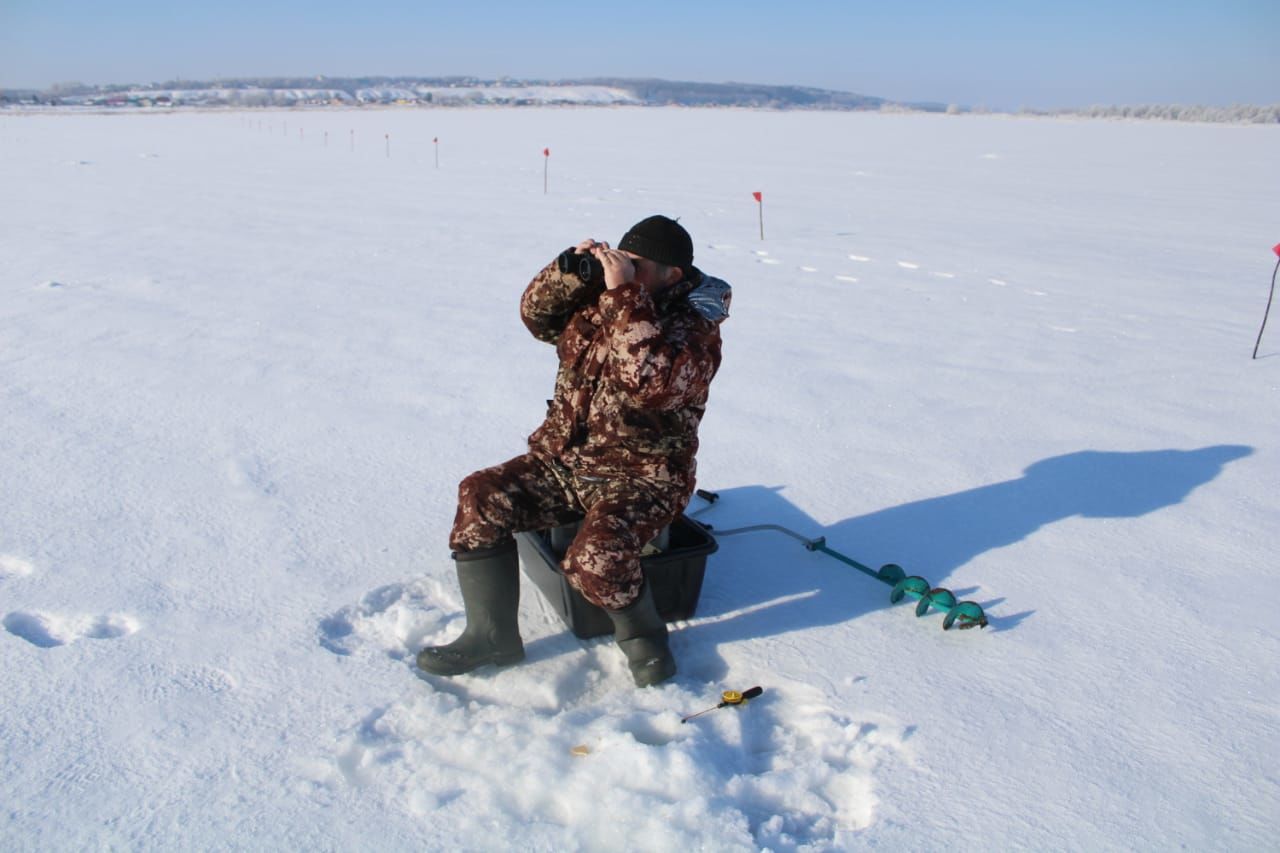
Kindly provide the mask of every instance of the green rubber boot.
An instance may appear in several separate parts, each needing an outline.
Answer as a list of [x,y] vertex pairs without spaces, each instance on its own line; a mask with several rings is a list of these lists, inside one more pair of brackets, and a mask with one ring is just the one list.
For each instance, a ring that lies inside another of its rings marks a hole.
[[634,681],[639,688],[658,684],[676,675],[676,664],[668,645],[668,633],[666,623],[659,614],[654,603],[650,586],[646,583],[642,588],[640,597],[630,605],[620,610],[606,610],[615,627],[615,640],[627,658]]
[[456,569],[466,617],[466,626],[461,636],[450,644],[423,648],[417,656],[417,665],[421,670],[435,675],[452,676],[463,674],[487,664],[502,666],[518,663],[526,657],[518,627],[519,575],[516,543],[512,540],[506,544],[490,549],[455,553]]

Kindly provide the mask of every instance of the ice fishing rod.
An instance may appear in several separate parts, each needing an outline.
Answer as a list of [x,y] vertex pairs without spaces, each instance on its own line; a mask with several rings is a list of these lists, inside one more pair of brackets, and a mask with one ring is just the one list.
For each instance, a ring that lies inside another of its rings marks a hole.
[[763,690],[762,686],[755,686],[745,691],[727,690],[721,694],[722,701],[713,707],[703,710],[682,718],[681,723],[683,724],[697,717],[725,707],[739,705],[762,694]]
[[[949,589],[934,587],[923,577],[907,574],[901,566],[891,563],[875,570],[827,546],[825,536],[811,539],[780,525],[763,524],[725,530],[718,530],[703,522],[697,522],[717,536],[727,536],[764,531],[779,532],[801,542],[807,550],[822,552],[867,575],[892,587],[889,600],[895,604],[907,596],[918,601],[915,610],[917,617],[926,615],[932,607],[945,613],[942,625],[943,631],[955,627],[960,629],[985,628],[988,622],[982,607],[974,601],[959,601]],[[698,488],[696,495],[707,502],[708,506],[689,515],[690,519],[708,509],[720,499],[719,494]]]

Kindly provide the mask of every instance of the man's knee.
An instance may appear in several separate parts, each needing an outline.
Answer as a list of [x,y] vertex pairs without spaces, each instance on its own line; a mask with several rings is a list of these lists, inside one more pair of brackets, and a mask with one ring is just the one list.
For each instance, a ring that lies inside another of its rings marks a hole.
[[639,597],[643,584],[643,576],[637,565],[635,573],[626,572],[610,575],[598,575],[582,571],[566,572],[566,577],[574,588],[592,605],[608,610],[619,610],[630,605]]
[[639,560],[640,545],[633,530],[622,519],[608,516],[588,518],[567,552],[564,565],[566,577],[585,599],[596,606],[615,610],[629,605],[638,597],[643,581],[643,575]]
[[467,551],[492,547],[511,536],[510,512],[512,508],[511,501],[495,478],[492,469],[484,469],[468,476],[459,483],[457,509],[450,537],[450,545],[454,550]]
[[472,507],[477,505],[494,489],[493,478],[489,469],[482,469],[471,474],[460,481],[458,488],[458,507]]

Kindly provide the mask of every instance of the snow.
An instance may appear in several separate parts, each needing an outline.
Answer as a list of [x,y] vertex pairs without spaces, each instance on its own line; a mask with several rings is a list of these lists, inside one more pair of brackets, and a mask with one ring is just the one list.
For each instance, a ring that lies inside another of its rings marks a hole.
[[[658,109],[175,112],[170,115],[0,114],[0,697],[0,840],[7,849],[944,849],[1268,849],[1280,814],[1280,624],[1267,594],[1276,566],[1280,330],[1249,360],[1275,258],[1279,128],[942,116]],[[887,587],[775,533],[721,537],[695,618],[672,626],[679,677],[639,692],[610,640],[577,641],[526,580],[520,612],[529,661],[450,680],[414,677],[415,650],[454,637],[464,623],[446,543],[459,478],[520,452],[552,384],[553,354],[519,325],[516,297],[543,262],[587,235],[610,240],[653,211],[679,215],[694,235],[698,265],[736,286],[703,435],[699,483],[723,496],[702,518],[721,528],[776,522],[873,566],[892,561],[987,608],[988,630],[942,632],[940,616],[888,604]],[[682,725],[679,718],[758,683],[762,697]],[[762,242],[753,191],[763,191]]]

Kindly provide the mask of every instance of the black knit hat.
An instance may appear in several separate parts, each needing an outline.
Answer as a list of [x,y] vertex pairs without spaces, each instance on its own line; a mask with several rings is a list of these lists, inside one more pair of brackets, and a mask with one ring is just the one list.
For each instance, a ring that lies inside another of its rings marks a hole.
[[661,215],[653,215],[639,222],[630,228],[617,246],[619,250],[631,252],[642,257],[668,266],[679,267],[687,273],[691,269],[693,258],[693,247],[690,235],[677,221]]

